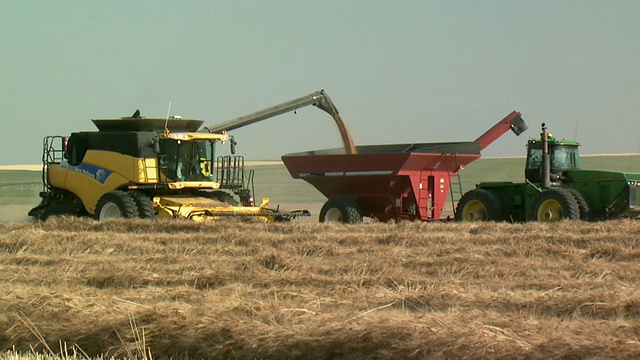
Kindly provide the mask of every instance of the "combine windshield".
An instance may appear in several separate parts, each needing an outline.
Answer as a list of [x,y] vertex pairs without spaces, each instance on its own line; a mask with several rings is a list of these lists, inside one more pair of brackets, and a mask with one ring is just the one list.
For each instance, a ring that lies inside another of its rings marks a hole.
[[207,140],[200,140],[186,141],[167,139],[160,142],[160,153],[159,158],[160,166],[162,171],[168,179],[176,181],[200,181],[205,180],[210,181],[214,181],[213,162],[215,154],[215,142]]

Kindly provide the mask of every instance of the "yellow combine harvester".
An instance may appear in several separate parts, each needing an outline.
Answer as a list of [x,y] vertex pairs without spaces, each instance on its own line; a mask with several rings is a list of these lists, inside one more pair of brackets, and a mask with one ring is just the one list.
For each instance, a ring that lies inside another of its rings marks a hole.
[[[142,118],[137,110],[133,116],[116,119],[92,120],[99,131],[73,132],[70,137],[48,136],[43,140],[42,202],[28,214],[42,221],[53,215],[92,216],[99,220],[114,218],[185,218],[200,222],[229,217],[254,217],[266,221],[281,221],[309,215],[307,210],[299,210],[288,212],[268,208],[270,200],[266,198],[256,207],[253,198],[253,171],[245,172],[243,156],[235,156],[235,140],[225,131],[239,128],[308,105],[314,105],[337,117],[337,110],[322,90],[315,93],[226,122],[199,130],[204,121],[183,119],[179,117],[163,119]],[[232,155],[216,157],[216,144],[230,142]]]
[[[28,214],[42,221],[53,215],[92,216],[99,220],[111,218],[185,218],[200,222],[229,217],[253,217],[266,221],[285,221],[300,216],[310,216],[308,210],[284,211],[269,208],[269,199],[265,198],[259,206],[254,205],[253,195],[254,191],[253,171],[245,172],[243,156],[235,156],[235,140],[226,132],[310,105],[315,106],[331,115],[339,126],[347,149],[355,148],[335,106],[325,92],[321,90],[299,98],[199,130],[204,121],[183,119],[179,116],[163,119],[143,118],[138,110],[129,118],[92,120],[99,131],[73,132],[70,137],[48,136],[43,139],[42,202]],[[216,144],[229,142],[232,155],[216,156]]]
[[215,157],[216,144],[230,142],[234,154],[234,138],[225,132],[213,133],[196,131],[203,124],[202,120],[164,119],[152,119],[142,118],[137,111],[132,117],[117,119],[93,120],[99,131],[72,133],[70,137],[46,136],[43,142],[43,190],[40,195],[43,201],[28,214],[43,221],[52,215],[88,215],[100,220],[111,218],[185,218],[197,221],[206,221],[222,217],[236,216],[257,217],[266,221],[287,220],[307,213],[303,211],[286,212],[269,209],[267,198],[258,206],[254,206],[251,188],[253,188],[253,171],[245,173],[243,157],[234,155]]

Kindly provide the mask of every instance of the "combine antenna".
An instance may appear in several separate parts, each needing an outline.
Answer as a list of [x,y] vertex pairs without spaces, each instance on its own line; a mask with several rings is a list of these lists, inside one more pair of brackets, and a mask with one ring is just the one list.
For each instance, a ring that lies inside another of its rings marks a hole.
[[169,104],[167,114],[166,116],[164,130],[165,134],[168,134],[169,132],[168,127],[168,123],[171,107],[171,102],[169,102]]

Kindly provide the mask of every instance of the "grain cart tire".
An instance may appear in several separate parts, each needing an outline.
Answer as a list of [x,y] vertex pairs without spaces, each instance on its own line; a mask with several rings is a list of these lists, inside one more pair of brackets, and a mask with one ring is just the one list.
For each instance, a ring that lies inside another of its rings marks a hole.
[[133,191],[128,193],[134,200],[136,204],[138,212],[138,217],[145,219],[151,219],[155,218],[156,213],[154,205],[152,200],[148,196],[141,192],[137,191]]
[[336,198],[329,199],[323,206],[320,212],[319,219],[320,223],[327,222],[339,222],[351,224],[362,223],[362,210],[354,199],[343,197],[334,197]]
[[139,215],[137,205],[133,198],[123,191],[118,190],[114,190],[103,195],[97,203],[95,214],[95,218],[100,221],[117,218],[137,218]]
[[455,214],[455,221],[503,221],[503,216],[498,195],[493,191],[485,189],[474,189],[465,193],[458,203]]
[[572,188],[566,188],[567,192],[568,191],[573,195],[577,202],[580,213],[580,219],[586,221],[590,220],[591,216],[590,207],[588,202],[584,196],[577,190]]
[[563,188],[554,188],[545,191],[538,195],[534,205],[533,220],[544,222],[554,222],[564,220],[576,220],[580,219],[580,211],[578,202],[571,192]]

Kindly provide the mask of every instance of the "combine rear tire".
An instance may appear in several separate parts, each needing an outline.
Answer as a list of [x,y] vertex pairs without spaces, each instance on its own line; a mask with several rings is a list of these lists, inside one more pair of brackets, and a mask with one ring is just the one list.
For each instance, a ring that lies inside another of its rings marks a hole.
[[572,193],[566,189],[562,188],[554,188],[545,191],[538,196],[535,202],[533,216],[534,216],[534,220],[542,222],[554,222],[564,220],[576,220],[580,219],[580,211],[578,202]]
[[319,219],[320,223],[327,222],[341,222],[351,224],[362,223],[362,211],[356,201],[350,198],[342,197],[337,197],[328,200],[321,209]]
[[156,212],[152,200],[148,196],[141,192],[133,191],[128,193],[134,200],[137,206],[138,214],[140,218],[147,219],[151,219],[155,218]]
[[96,207],[95,216],[96,220],[103,221],[103,220],[119,218],[137,218],[139,215],[137,205],[133,198],[123,191],[118,190],[114,190],[103,195],[99,200]]
[[502,221],[504,218],[502,213],[500,200],[497,194],[490,190],[484,189],[476,189],[466,192],[458,203],[455,214],[455,221]]

